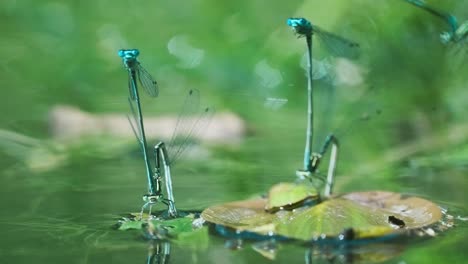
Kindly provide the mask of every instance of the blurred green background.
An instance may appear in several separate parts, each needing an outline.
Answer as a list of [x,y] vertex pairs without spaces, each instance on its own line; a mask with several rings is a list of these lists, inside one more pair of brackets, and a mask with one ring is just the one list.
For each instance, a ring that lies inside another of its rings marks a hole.
[[[133,234],[116,232],[108,228],[120,214],[139,210],[146,183],[141,156],[134,140],[106,135],[87,137],[71,142],[54,140],[50,135],[49,112],[55,105],[70,105],[93,114],[128,113],[126,75],[116,51],[121,48],[139,48],[142,65],[159,81],[161,97],[156,100],[143,98],[144,115],[153,116],[177,112],[188,89],[200,89],[203,104],[214,106],[219,113],[230,111],[237,114],[247,122],[249,132],[240,144],[202,145],[209,150],[209,157],[201,160],[182,159],[174,170],[174,186],[178,207],[186,209],[202,209],[213,204],[244,198],[263,192],[275,182],[293,180],[295,170],[301,167],[306,115],[306,77],[300,62],[305,53],[305,40],[296,38],[286,23],[288,16],[305,17],[325,29],[358,42],[361,50],[360,58],[352,62],[332,57],[318,41],[314,41],[314,59],[326,66],[330,74],[316,81],[316,149],[327,132],[334,131],[341,140],[341,148],[336,189],[337,193],[377,189],[415,194],[437,202],[455,215],[465,216],[468,163],[468,125],[466,121],[468,93],[468,47],[464,43],[443,45],[438,36],[447,26],[443,21],[402,1],[336,0],[326,1],[230,1],[191,0],[183,2],[157,1],[111,1],[107,0],[70,2],[59,1],[3,0],[0,4],[1,37],[0,42],[0,84],[3,92],[0,107],[0,204],[3,212],[0,221],[0,259],[2,263],[114,263],[145,262],[148,246]],[[461,263],[467,258],[467,226],[461,222],[458,227],[434,239],[410,248],[388,263]],[[173,262],[249,263],[267,261],[248,250],[233,252],[222,247],[222,240],[213,238],[214,242],[207,250],[177,248]],[[428,2],[452,13],[462,22],[468,15],[468,1],[432,1]],[[287,104],[268,106],[269,98],[287,100]],[[289,254],[302,262],[303,256],[292,250]]]

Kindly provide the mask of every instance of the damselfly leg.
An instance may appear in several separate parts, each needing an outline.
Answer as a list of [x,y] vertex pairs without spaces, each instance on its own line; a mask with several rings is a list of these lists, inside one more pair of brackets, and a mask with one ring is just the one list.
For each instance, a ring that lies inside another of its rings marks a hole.
[[325,189],[324,193],[325,197],[329,197],[332,193],[333,184],[337,161],[339,147],[338,140],[333,134],[327,135],[327,137],[320,151],[321,152],[313,152],[310,157],[311,163],[311,170],[297,170],[296,175],[301,179],[307,179],[311,181],[315,181],[315,177],[312,175],[317,172],[320,163],[322,159],[331,147],[331,151],[330,155],[329,162],[325,184]]
[[171,246],[169,242],[165,241],[155,241],[153,240],[148,253],[147,264],[165,264],[170,263]]

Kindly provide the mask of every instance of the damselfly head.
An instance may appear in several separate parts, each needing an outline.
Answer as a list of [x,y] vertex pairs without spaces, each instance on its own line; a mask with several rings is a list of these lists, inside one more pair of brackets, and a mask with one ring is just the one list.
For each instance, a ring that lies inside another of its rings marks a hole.
[[119,58],[120,57],[124,59],[135,59],[139,54],[139,50],[137,49],[122,49],[118,51]]
[[288,26],[291,26],[295,32],[296,34],[300,35],[304,35],[304,36],[313,34],[312,33],[312,25],[307,19],[303,18],[288,18],[287,21]]

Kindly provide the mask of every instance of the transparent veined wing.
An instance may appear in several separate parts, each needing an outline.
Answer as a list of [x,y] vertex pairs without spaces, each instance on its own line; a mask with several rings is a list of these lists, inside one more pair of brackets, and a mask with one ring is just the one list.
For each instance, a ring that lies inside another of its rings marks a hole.
[[127,118],[133,131],[135,136],[140,144],[144,144],[143,139],[142,129],[139,124],[137,115],[135,107],[135,101],[130,97],[129,96],[128,100],[131,112],[130,114],[127,114]]
[[157,97],[159,93],[159,90],[157,82],[154,79],[142,66],[138,62],[137,71],[137,75],[140,83],[151,97]]
[[357,58],[359,55],[359,44],[337,35],[323,30],[318,27],[314,26],[314,33],[331,53],[335,55],[335,56],[351,58]]
[[190,129],[183,140],[178,140],[180,143],[177,148],[172,148],[177,150],[169,154],[171,163],[177,161],[180,157],[187,149],[196,144],[195,138],[197,138],[208,126],[215,112],[213,108],[208,107],[201,110],[198,115],[192,122],[193,122]]
[[[180,145],[190,131],[191,127],[192,120],[197,113],[199,109],[199,101],[200,99],[198,90],[190,90],[187,95],[183,103],[182,108],[179,113],[174,131],[168,145],[170,150],[169,152],[172,154],[175,152],[175,145]],[[173,155],[168,155],[171,157]]]
[[206,108],[200,109],[199,104],[200,100],[199,98],[199,90],[190,90],[187,95],[180,113],[172,136],[168,146],[169,163],[172,164],[179,159],[186,149],[195,144],[194,140],[202,131],[208,127],[214,113],[214,108]]

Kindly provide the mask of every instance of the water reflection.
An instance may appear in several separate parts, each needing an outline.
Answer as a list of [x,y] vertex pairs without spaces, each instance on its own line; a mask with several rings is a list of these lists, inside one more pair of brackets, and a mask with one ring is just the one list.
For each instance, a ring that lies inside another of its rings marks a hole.
[[370,263],[368,262],[376,263],[385,261],[400,255],[404,248],[404,245],[392,244],[382,244],[378,245],[370,245],[363,247],[352,247],[348,246],[334,247],[311,247],[305,251],[305,264],[320,263],[338,263],[347,264]]
[[226,241],[224,248],[234,250],[253,250],[263,258],[278,263],[290,262],[310,264],[315,263],[339,263],[348,264],[371,263],[377,263],[396,258],[403,252],[407,244],[403,241],[399,241],[394,243],[379,243],[362,245],[342,244],[328,244],[300,245],[293,243],[280,243],[274,240],[268,240],[257,242],[251,242],[231,239]]
[[[356,247],[344,246],[340,247],[322,246],[309,247],[298,250],[293,249],[290,244],[281,246],[274,242],[270,241],[266,241],[261,243],[255,243],[251,245],[252,250],[256,252],[263,258],[276,263],[283,263],[287,258],[291,262],[298,263],[313,264],[317,263],[338,264],[336,263],[346,264],[377,263],[386,261],[401,254],[404,248],[404,245],[392,244],[381,244],[362,247]],[[165,264],[175,262],[171,259],[171,255],[175,255],[180,248],[174,248],[170,242],[166,241],[151,241],[148,245],[148,253],[146,261],[147,264]],[[287,250],[294,254],[294,258],[289,254],[284,254]],[[239,256],[238,262],[243,263],[243,258]],[[238,248],[229,248],[232,249],[238,249],[242,246]],[[284,252],[278,253],[280,251]]]
[[169,242],[165,241],[151,241],[150,245],[149,243],[148,255],[146,263],[149,264],[165,264],[170,263],[171,248],[171,244]]

